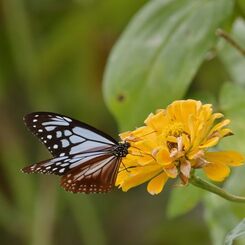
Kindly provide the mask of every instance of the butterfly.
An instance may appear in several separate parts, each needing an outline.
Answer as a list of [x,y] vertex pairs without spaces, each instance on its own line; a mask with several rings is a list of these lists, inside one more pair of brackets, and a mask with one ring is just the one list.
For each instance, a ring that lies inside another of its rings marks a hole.
[[61,176],[61,186],[67,191],[75,193],[105,193],[111,191],[115,183],[119,167],[123,157],[127,156],[130,143],[126,141],[124,142],[118,142],[110,136],[87,124],[71,118],[59,114],[47,112],[34,112],[24,116],[24,122],[28,129],[47,147],[53,158],[33,164],[22,169],[23,173],[33,173],[52,174]]

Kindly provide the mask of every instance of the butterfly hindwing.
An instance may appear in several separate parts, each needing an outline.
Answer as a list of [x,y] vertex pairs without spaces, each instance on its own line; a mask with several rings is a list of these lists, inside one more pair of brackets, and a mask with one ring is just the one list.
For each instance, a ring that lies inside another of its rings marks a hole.
[[64,175],[68,170],[69,172],[69,167],[67,163],[65,161],[69,158],[66,156],[62,157],[59,157],[43,161],[28,166],[23,168],[21,171],[25,173],[36,173],[47,174]]
[[35,134],[48,149],[54,157],[60,156],[71,155],[81,152],[87,152],[95,150],[103,150],[109,148],[117,143],[114,139],[102,132],[86,124],[65,116],[60,115],[55,113],[43,112],[37,112],[26,115],[24,118],[25,123],[32,133]]
[[103,152],[90,152],[86,153],[81,153],[70,156],[64,156],[53,158],[48,160],[42,161],[38,163],[30,165],[22,169],[22,172],[27,173],[37,173],[48,174],[63,175],[70,171],[78,166],[83,164],[87,166],[89,161],[98,157],[105,155],[105,153]]
[[120,164],[120,160],[113,155],[109,156],[104,155],[93,159],[89,161],[87,166],[85,165],[81,165],[77,167],[70,171],[62,177],[61,182],[61,186],[67,191],[75,193],[81,192],[86,193],[105,193],[111,191],[114,185],[116,178],[118,169]]

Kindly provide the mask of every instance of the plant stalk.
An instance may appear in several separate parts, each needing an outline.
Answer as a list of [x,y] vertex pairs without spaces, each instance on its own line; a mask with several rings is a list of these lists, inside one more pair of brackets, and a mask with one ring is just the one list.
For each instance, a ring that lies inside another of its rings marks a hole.
[[195,186],[213,193],[225,199],[230,201],[235,202],[245,203],[245,197],[234,195],[215,185],[202,179],[199,177],[192,174],[190,179],[189,180],[190,183]]
[[216,32],[217,35],[225,39],[229,44],[235,48],[244,56],[245,56],[245,49],[240,46],[229,34],[221,29],[218,29]]

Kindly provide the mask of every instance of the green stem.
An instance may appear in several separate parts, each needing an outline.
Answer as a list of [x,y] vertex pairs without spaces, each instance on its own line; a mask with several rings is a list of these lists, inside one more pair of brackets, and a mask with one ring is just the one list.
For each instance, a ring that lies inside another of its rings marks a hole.
[[197,187],[201,188],[210,192],[214,193],[227,200],[235,202],[245,203],[245,197],[237,196],[229,193],[223,189],[211,183],[204,180],[199,177],[192,174],[192,175],[189,181],[191,184]]
[[216,32],[217,35],[223,38],[232,46],[238,50],[238,52],[244,56],[245,56],[245,49],[240,46],[230,35],[221,29],[218,29]]

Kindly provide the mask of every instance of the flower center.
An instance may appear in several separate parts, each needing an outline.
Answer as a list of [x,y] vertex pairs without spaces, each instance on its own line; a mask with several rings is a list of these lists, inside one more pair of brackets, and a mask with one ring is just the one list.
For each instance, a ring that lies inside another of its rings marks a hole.
[[165,131],[165,135],[168,136],[173,136],[177,138],[177,137],[182,136],[180,135],[184,132],[183,125],[183,124],[179,122],[174,122],[174,123],[168,126]]
[[168,148],[171,153],[171,155],[175,155],[178,151],[182,151],[182,146],[183,148],[182,142],[182,138],[181,136],[183,133],[184,132],[182,123],[178,122],[174,122],[174,123],[169,125],[165,130],[164,134],[166,139]]

